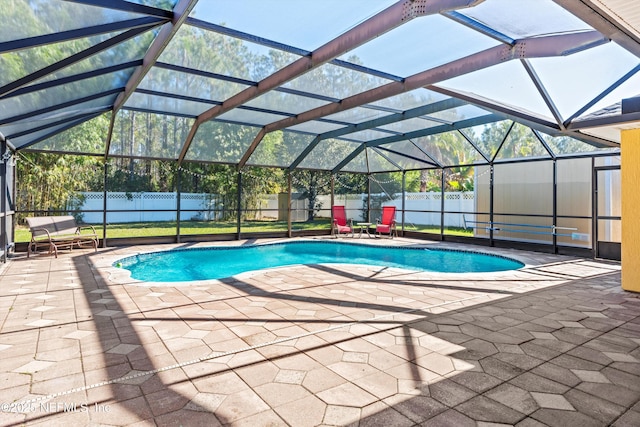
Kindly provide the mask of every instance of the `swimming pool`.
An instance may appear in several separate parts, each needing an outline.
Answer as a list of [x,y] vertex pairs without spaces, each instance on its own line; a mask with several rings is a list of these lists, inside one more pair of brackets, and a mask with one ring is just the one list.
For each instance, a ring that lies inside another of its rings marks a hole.
[[270,244],[233,247],[228,246],[181,249],[135,255],[118,260],[112,265],[129,270],[132,278],[143,281],[172,282],[227,278],[245,272],[290,265],[307,264],[327,264],[332,263],[373,265],[436,272],[491,272],[518,269],[525,265],[520,262],[509,258],[481,253],[454,250],[380,246],[361,244],[325,241],[297,241]]

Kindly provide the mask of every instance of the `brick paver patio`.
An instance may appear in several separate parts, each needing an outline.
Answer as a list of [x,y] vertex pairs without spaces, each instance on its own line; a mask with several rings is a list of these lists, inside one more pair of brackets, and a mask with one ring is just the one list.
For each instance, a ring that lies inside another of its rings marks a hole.
[[[0,277],[0,425],[5,425],[286,426],[486,426],[495,425],[542,426],[640,426],[640,295],[620,290],[620,264],[528,252],[488,249],[526,262],[526,268],[510,272],[473,274],[439,274],[366,266],[328,265],[297,266],[242,274],[233,278],[181,284],[141,283],[110,265],[120,257],[179,245],[63,251],[58,259],[44,255],[28,258],[20,254],[3,267]],[[363,244],[428,245],[482,249],[405,239],[363,240]],[[242,241],[219,244],[246,244]]]

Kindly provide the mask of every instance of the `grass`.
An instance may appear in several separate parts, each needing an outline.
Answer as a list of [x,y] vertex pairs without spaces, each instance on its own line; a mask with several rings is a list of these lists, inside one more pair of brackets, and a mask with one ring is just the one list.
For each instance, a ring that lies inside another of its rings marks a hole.
[[[172,236],[176,234],[177,225],[175,221],[161,222],[146,222],[107,224],[107,234],[108,238],[141,237]],[[237,223],[233,221],[181,221],[181,235],[202,234],[224,234],[237,232]],[[241,226],[241,233],[249,233],[283,231],[287,231],[287,221],[242,221]],[[293,231],[304,230],[328,230],[331,222],[327,219],[319,219],[313,221],[292,223]],[[31,237],[28,227],[18,225],[15,230],[15,242],[28,242]],[[99,238],[103,238],[103,229],[101,225],[94,225]]]
[[[108,238],[141,237],[172,236],[176,234],[177,225],[175,221],[167,222],[145,222],[110,224],[106,225]],[[219,221],[181,221],[181,235],[216,234],[236,233],[236,221],[227,222]],[[287,222],[281,221],[243,221],[241,225],[241,233],[274,232],[279,231],[283,232],[287,230]],[[328,230],[331,222],[327,219],[317,219],[313,221],[292,223],[293,231],[310,230]],[[405,225],[405,230],[425,233],[440,234],[440,226],[418,225]],[[473,237],[473,230],[456,227],[445,227],[444,235],[452,235]],[[27,227],[18,225],[15,230],[15,242],[28,242],[30,238],[30,233]],[[94,225],[99,236],[103,238],[103,230],[101,225]]]
[[[412,224],[410,225],[405,225],[405,230],[408,231],[425,233],[440,234],[440,227],[431,225],[418,225]],[[451,235],[469,237],[473,237],[473,229],[466,229],[462,227],[444,227],[444,235]]]

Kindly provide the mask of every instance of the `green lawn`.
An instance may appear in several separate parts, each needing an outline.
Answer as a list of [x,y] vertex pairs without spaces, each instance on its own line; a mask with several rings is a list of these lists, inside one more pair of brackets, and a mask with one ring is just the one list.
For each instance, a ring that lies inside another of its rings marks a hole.
[[[440,226],[424,225],[405,225],[405,231],[409,231],[425,233],[440,234]],[[460,227],[444,227],[444,235],[452,235],[469,237],[473,237],[473,229],[467,229]]]
[[[107,234],[108,238],[171,236],[176,234],[176,221],[167,222],[147,222],[112,224],[107,225]],[[181,235],[200,234],[215,234],[236,233],[237,222],[189,221],[181,221]],[[287,222],[281,221],[244,221],[241,225],[241,233],[287,231]],[[304,230],[328,230],[331,222],[327,219],[319,219],[313,221],[292,223],[293,231]],[[15,232],[15,242],[28,242],[31,234],[26,226],[17,226]],[[94,225],[100,238],[103,238],[103,229],[101,225]]]
[[[169,222],[147,222],[112,224],[107,225],[107,234],[109,238],[138,237],[172,236],[176,234],[176,221]],[[181,221],[181,235],[209,234],[224,234],[236,232],[236,222],[190,221]],[[241,233],[249,233],[283,231],[287,231],[287,222],[281,221],[244,221],[241,225]],[[318,219],[313,221],[292,223],[293,231],[306,230],[326,230],[330,228],[330,221],[326,219]],[[425,225],[407,225],[404,230],[426,233],[440,234],[440,227]],[[444,235],[452,235],[472,237],[474,230],[455,227],[446,227]],[[28,242],[31,234],[26,226],[17,226],[15,232],[15,242]],[[95,225],[97,233],[101,238],[103,230],[101,225]]]

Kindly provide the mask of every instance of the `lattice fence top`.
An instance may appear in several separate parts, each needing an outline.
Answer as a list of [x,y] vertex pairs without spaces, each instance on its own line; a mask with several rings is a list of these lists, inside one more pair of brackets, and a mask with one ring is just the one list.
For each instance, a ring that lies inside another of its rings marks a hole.
[[[173,192],[107,192],[107,200],[121,200],[125,199],[134,200],[144,199],[151,200],[175,200],[177,196],[177,193]],[[181,193],[180,195],[182,200],[203,200],[209,197],[214,197],[217,195],[204,193]],[[99,200],[103,199],[104,195],[102,192],[82,192],[86,200]]]
[[405,197],[406,200],[440,200],[441,198],[441,193],[407,193]]
[[[181,193],[181,199],[186,200],[201,200],[206,199],[207,195],[208,194],[196,193]],[[215,198],[215,195],[210,195],[211,198]]]
[[334,198],[338,200],[361,200],[363,196],[363,194],[336,194],[335,193]]

